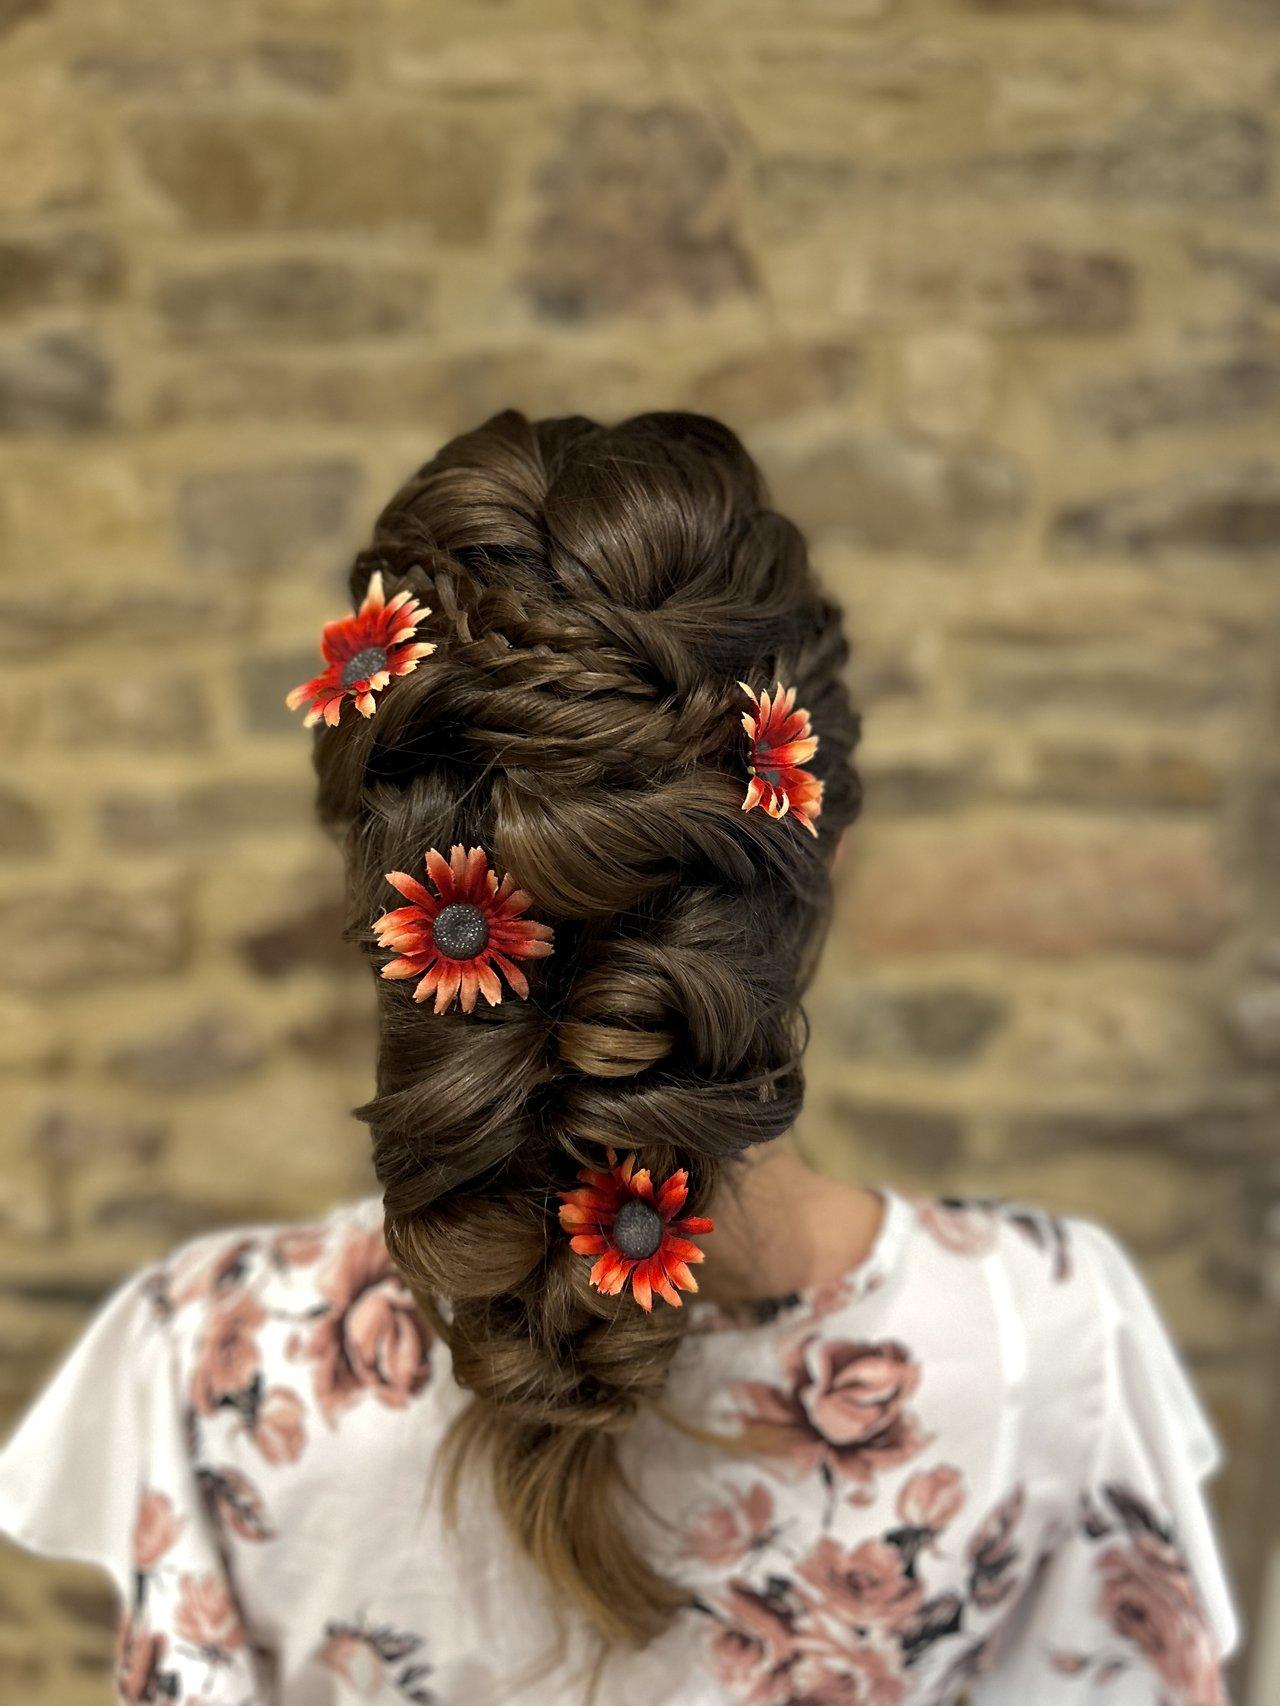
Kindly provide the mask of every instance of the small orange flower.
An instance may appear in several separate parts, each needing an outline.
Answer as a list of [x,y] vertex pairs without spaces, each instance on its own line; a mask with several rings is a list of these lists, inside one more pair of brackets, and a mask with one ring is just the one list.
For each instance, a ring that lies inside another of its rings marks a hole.
[[461,844],[452,846],[448,863],[434,847],[426,854],[425,865],[436,894],[405,872],[386,872],[386,880],[412,903],[383,915],[373,926],[381,947],[395,949],[398,955],[381,969],[383,979],[419,978],[413,1000],[420,1002],[435,994],[434,1011],[442,1014],[460,994],[462,1010],[471,1013],[481,992],[492,1007],[503,999],[499,970],[519,999],[529,995],[528,981],[514,960],[544,957],[553,952],[551,927],[519,917],[532,903],[508,873],[500,883],[479,846],[466,850]]
[[338,724],[343,701],[350,697],[366,719],[376,710],[375,696],[395,678],[412,672],[421,660],[436,650],[435,644],[414,640],[417,629],[430,613],[407,589],[396,593],[389,601],[385,599],[381,571],[373,572],[358,612],[324,626],[320,647],[327,666],[321,674],[290,691],[285,702],[291,711],[309,703],[303,726],[311,726],[322,718],[328,726]]
[[759,697],[745,681],[739,684],[755,705],[755,714],[743,712],[743,726],[752,745],[748,768],[751,777],[741,809],[747,811],[758,805],[777,820],[790,813],[812,834],[816,836],[815,821],[821,811],[824,784],[804,767],[818,749],[818,737],[811,734],[809,712],[794,707],[796,688],[785,688],[778,681],[772,699],[767,689]]
[[704,1261],[704,1252],[687,1236],[710,1233],[715,1228],[711,1218],[691,1216],[676,1218],[688,1197],[687,1170],[679,1169],[656,1190],[648,1169],[635,1169],[635,1155],[630,1152],[620,1164],[612,1147],[608,1150],[609,1172],[586,1168],[577,1173],[582,1188],[561,1192],[560,1220],[575,1253],[597,1257],[590,1274],[590,1283],[605,1295],[619,1295],[630,1281],[634,1297],[644,1310],[651,1311],[654,1290],[674,1307],[681,1307],[680,1290],[696,1292],[698,1288],[689,1266]]

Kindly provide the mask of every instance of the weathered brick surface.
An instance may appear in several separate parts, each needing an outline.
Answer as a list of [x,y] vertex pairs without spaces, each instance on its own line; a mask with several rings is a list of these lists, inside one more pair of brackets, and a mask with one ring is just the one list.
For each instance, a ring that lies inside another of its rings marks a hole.
[[[845,856],[834,942],[813,992],[806,1141],[833,1169],[925,1188],[1021,1194],[1111,1223],[1131,1244],[1189,1355],[1232,1458],[1217,1505],[1247,1609],[1280,1508],[1273,1471],[1275,1206],[1280,1100],[1280,255],[1274,158],[1280,34],[1268,0],[969,0],[908,13],[884,0],[635,0],[589,9],[568,0],[382,2],[279,0],[193,10],[184,0],[0,0],[0,756],[0,1071],[8,1116],[0,1136],[0,1412],[13,1414],[115,1279],[176,1240],[223,1221],[302,1213],[369,1186],[366,1133],[347,1114],[371,1087],[372,990],[344,942],[335,852],[307,822],[308,739],[279,704],[340,597],[343,561],[398,478],[443,437],[510,403],[537,414],[704,407],[742,428],[778,496],[814,534],[824,574],[851,614],[854,687],[867,712],[868,816]],[[0,1692],[40,1706],[101,1702],[111,1645],[101,1587],[76,1570],[42,1569],[0,1558]]]

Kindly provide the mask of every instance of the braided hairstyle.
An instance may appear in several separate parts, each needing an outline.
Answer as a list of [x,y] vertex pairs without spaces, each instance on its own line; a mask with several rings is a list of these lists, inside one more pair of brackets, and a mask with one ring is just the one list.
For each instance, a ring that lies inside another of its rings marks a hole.
[[[529,999],[438,1015],[412,1001],[409,985],[381,981],[377,1095],[358,1112],[371,1128],[390,1251],[425,1315],[450,1347],[456,1380],[473,1395],[444,1445],[455,1497],[463,1465],[483,1465],[513,1538],[608,1641],[641,1646],[663,1630],[683,1600],[629,1539],[617,1445],[639,1406],[659,1399],[687,1311],[600,1294],[557,1223],[558,1194],[613,1148],[662,1175],[687,1168],[690,1213],[705,1213],[736,1156],[787,1131],[800,1111],[805,1023],[799,999],[815,965],[830,908],[830,855],[861,799],[851,759],[859,727],[841,678],[847,655],[839,611],[818,590],[799,531],[768,507],[758,470],[734,434],[706,416],[650,412],[609,428],[580,417],[535,422],[508,411],[447,445],[390,500],[349,577],[358,600],[375,570],[431,607],[424,631],[438,649],[380,700],[376,714],[317,734],[320,815],[345,844],[352,935],[376,954],[371,924],[395,898],[383,874],[419,870],[426,848],[477,845],[533,899],[532,915],[555,927],[555,954],[533,964]],[[795,686],[821,740],[813,768],[826,783],[818,834],[742,806],[747,776],[741,680],[759,689],[779,679]]]

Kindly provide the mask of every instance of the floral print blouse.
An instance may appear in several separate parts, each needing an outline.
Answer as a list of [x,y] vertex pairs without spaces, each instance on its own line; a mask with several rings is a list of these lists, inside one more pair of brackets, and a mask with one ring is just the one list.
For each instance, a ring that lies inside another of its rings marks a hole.
[[[633,1516],[654,1559],[687,1589],[687,1607],[657,1643],[609,1657],[597,1697],[613,1706],[906,1706],[963,1701],[1011,1706],[1219,1706],[1236,1620],[1201,1488],[1216,1463],[1216,1443],[1144,1288],[1118,1245],[1099,1227],[993,1202],[915,1202],[886,1190],[883,1224],[868,1259],[838,1282],[771,1302],[743,1318],[696,1297],[668,1390],[670,1407],[705,1430],[751,1434],[750,1450],[705,1444],[646,1414],[621,1443],[643,1503]],[[387,1259],[376,1200],[349,1205],[315,1226],[246,1229],[199,1240],[125,1284],[105,1306],[0,1456],[0,1527],[32,1550],[104,1564],[123,1598],[115,1689],[127,1705],[490,1706],[511,1698],[561,1706],[585,1701],[593,1646],[573,1629],[560,1666],[537,1676],[556,1625],[541,1579],[513,1554],[482,1489],[468,1491],[457,1531],[444,1526],[428,1474],[441,1433],[465,1399]]]

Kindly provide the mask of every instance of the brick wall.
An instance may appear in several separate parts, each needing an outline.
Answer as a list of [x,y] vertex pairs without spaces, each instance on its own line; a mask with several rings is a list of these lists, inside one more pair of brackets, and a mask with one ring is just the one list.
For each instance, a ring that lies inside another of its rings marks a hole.
[[[1022,1195],[1108,1220],[1138,1253],[1234,1453],[1218,1505],[1245,1594],[1257,1586],[1273,1485],[1276,1323],[1265,1302],[1280,1090],[1280,346],[1280,245],[1270,112],[1280,83],[1280,14],[1272,0],[447,0],[0,0],[0,745],[0,1069],[4,1074],[0,1384],[11,1415],[116,1278],[198,1229],[237,1219],[299,1214],[368,1186],[365,1131],[345,1114],[370,1084],[370,993],[336,942],[335,859],[308,822],[308,742],[280,705],[337,599],[342,562],[397,479],[447,435],[510,403],[538,413],[688,405],[721,413],[744,432],[852,614],[870,797],[816,999],[808,1140],[842,1174]],[[110,1598],[83,1572],[33,1569],[7,1554],[0,1565],[0,1687],[60,1706],[104,1699]]]

